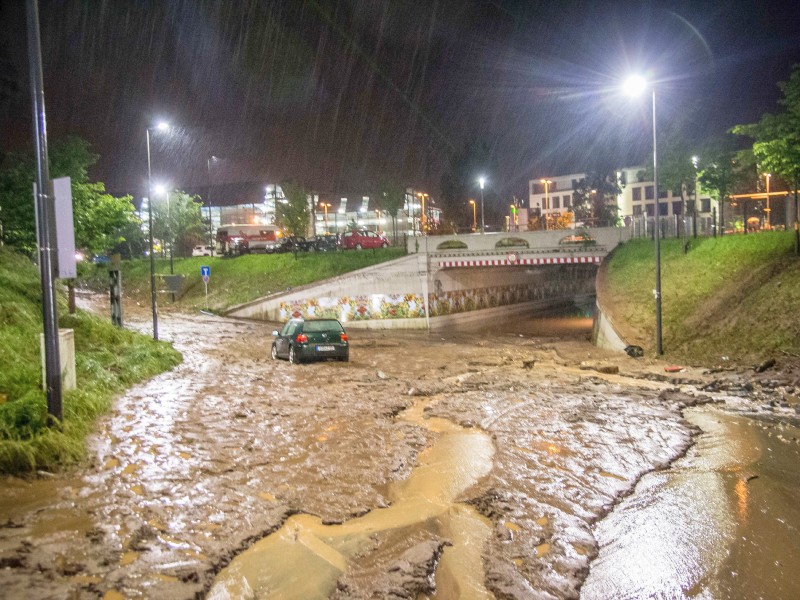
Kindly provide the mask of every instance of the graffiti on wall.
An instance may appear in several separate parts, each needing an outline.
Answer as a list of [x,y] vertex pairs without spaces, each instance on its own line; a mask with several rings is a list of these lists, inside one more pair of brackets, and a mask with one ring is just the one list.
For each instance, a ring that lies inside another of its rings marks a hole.
[[282,322],[292,318],[335,318],[343,322],[366,320],[412,318],[425,318],[424,300],[422,295],[412,294],[372,294],[368,295],[335,297],[324,297],[283,302],[279,306],[279,317]]
[[[544,279],[534,284],[523,284],[450,291],[438,291],[429,295],[430,316],[434,317],[515,304],[594,293],[594,278],[577,276],[568,278],[558,277]],[[279,306],[279,319],[284,322],[290,318],[335,318],[343,322],[370,320],[425,318],[424,296],[417,294],[371,294],[358,296],[324,297],[281,302]]]

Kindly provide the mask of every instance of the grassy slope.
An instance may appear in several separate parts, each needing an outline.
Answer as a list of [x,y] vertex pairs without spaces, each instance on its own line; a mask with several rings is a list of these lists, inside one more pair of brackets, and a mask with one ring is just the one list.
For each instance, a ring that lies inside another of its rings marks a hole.
[[[183,292],[179,301],[181,308],[205,308],[204,287],[200,273],[200,266],[207,265],[212,269],[208,290],[208,305],[210,310],[219,311],[273,293],[335,276],[405,255],[403,248],[383,249],[327,253],[299,253],[296,258],[291,254],[265,255],[247,255],[235,258],[201,257],[174,260],[174,272],[185,276]],[[150,305],[150,268],[148,260],[133,260],[122,263],[123,293],[144,305]],[[108,266],[104,265],[82,265],[80,274],[82,281],[94,289],[103,290],[107,289]],[[160,275],[169,273],[169,260],[157,259],[156,271]],[[167,303],[168,295],[159,293],[159,303]],[[156,285],[165,289],[163,284]]]
[[[800,356],[800,327],[796,315],[800,300],[800,260],[793,253],[793,232],[763,232],[758,234],[691,240],[689,252],[684,254],[682,240],[662,240],[663,347],[667,357],[705,364],[719,363],[725,355],[732,361],[747,362],[769,357]],[[639,344],[652,351],[655,344],[655,304],[652,291],[655,284],[654,244],[649,240],[634,240],[616,250],[608,265],[608,297],[604,300],[616,322],[623,322],[630,342]]]
[[63,393],[63,420],[59,426],[47,428],[45,395],[40,388],[40,349],[39,339],[42,329],[40,283],[37,268],[25,257],[0,249],[0,472],[14,472],[55,468],[80,460],[84,453],[84,441],[96,417],[107,410],[114,394],[135,383],[172,367],[180,362],[180,355],[167,344],[155,342],[148,337],[113,327],[108,321],[79,311],[75,316],[66,314],[64,298],[59,298],[59,327],[74,329],[78,389]]

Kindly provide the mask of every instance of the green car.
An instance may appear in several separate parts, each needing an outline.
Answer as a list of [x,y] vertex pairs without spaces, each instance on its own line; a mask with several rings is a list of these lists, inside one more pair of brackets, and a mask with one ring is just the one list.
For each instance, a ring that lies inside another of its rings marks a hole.
[[290,319],[279,332],[273,331],[274,340],[272,344],[271,355],[273,359],[284,358],[288,359],[290,363],[295,364],[311,360],[334,359],[345,362],[349,360],[349,348],[348,337],[341,323],[335,319]]

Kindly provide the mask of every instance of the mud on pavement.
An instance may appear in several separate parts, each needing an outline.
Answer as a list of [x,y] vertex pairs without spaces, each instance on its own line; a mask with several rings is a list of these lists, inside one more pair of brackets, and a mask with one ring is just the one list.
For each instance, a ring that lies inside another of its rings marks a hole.
[[7,598],[154,598],[263,597],[280,586],[309,585],[298,597],[576,598],[598,548],[591,529],[647,472],[664,467],[687,450],[695,430],[680,415],[684,405],[711,398],[696,391],[709,380],[697,369],[666,378],[658,365],[604,353],[585,342],[544,340],[505,335],[479,337],[351,330],[351,362],[296,365],[269,359],[272,325],[200,315],[163,315],[160,338],[172,341],[185,357],[182,365],[120,396],[91,439],[88,464],[69,473],[5,479],[0,494],[0,585]]

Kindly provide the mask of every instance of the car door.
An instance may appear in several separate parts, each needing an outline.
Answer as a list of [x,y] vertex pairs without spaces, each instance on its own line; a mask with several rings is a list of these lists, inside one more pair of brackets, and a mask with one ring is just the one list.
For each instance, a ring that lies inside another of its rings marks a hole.
[[282,357],[288,357],[288,354],[290,341],[298,325],[298,322],[290,320],[284,326],[279,333],[275,341],[277,354]]

